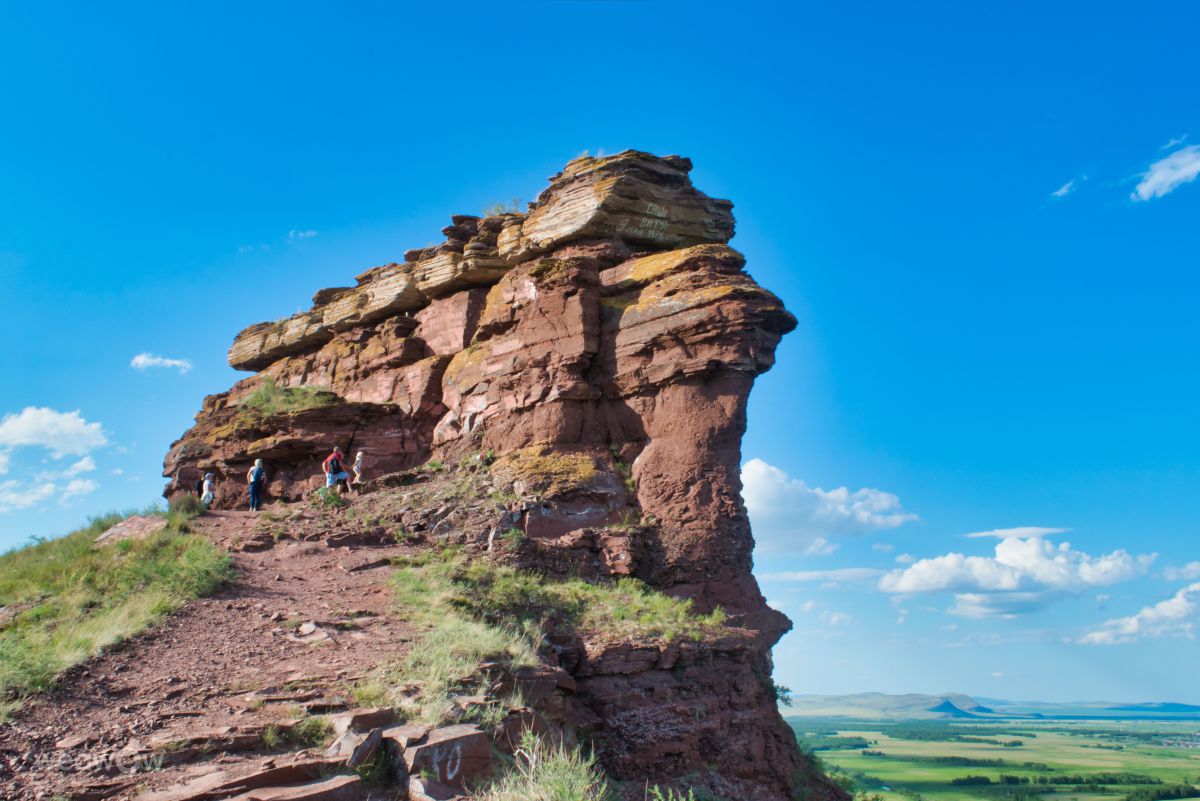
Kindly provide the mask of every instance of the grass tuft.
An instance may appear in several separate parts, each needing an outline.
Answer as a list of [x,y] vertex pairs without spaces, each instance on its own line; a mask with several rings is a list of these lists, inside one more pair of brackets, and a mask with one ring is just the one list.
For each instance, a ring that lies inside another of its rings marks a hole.
[[284,388],[279,386],[274,378],[268,376],[262,380],[258,387],[239,404],[244,409],[255,410],[265,417],[286,413],[293,413],[329,405],[338,402],[338,396],[326,389],[308,386],[293,388]]
[[476,797],[481,801],[612,801],[615,797],[607,781],[597,767],[593,758],[577,751],[555,746],[526,733],[516,754],[513,768]]

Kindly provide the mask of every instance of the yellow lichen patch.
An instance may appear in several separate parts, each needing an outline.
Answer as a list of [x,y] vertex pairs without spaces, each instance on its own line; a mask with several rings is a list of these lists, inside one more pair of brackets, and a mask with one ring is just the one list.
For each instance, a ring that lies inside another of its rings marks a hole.
[[446,368],[444,375],[444,384],[460,384],[460,379],[474,373],[478,373],[490,352],[490,347],[480,344],[471,344],[466,348],[454,354]]
[[565,494],[582,487],[597,477],[600,471],[595,458],[585,454],[555,451],[552,446],[543,444],[509,452],[498,458],[492,468],[493,472],[511,480],[521,482],[526,492],[552,497]]
[[606,271],[606,283],[619,289],[643,286],[666,276],[671,273],[689,266],[702,259],[726,262],[740,267],[744,260],[740,253],[724,245],[706,244],[645,256],[617,266]]

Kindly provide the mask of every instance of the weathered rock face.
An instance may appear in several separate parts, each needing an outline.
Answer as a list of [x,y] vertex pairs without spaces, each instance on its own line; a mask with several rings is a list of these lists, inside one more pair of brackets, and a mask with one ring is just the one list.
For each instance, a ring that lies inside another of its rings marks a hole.
[[[254,325],[237,336],[228,356],[233,367],[260,372],[205,402],[196,424],[166,455],[167,496],[190,490],[205,471],[217,474],[219,507],[244,504],[244,474],[256,457],[267,463],[269,497],[297,500],[324,482],[317,465],[335,443],[351,454],[362,448],[370,476],[471,453],[495,453],[500,468],[557,475],[563,487],[528,490],[543,501],[514,512],[514,523],[532,538],[550,540],[611,524],[634,507],[655,533],[601,561],[610,575],[632,574],[670,593],[693,598],[702,611],[718,605],[730,611],[736,645],[722,650],[614,667],[588,657],[577,660],[583,701],[593,713],[607,765],[624,778],[663,779],[709,765],[745,798],[790,799],[802,763],[770,693],[770,648],[791,624],[767,607],[750,572],[753,541],[740,495],[739,463],[747,400],[754,378],[772,365],[775,346],[796,323],[778,299],[743,272],[743,256],[726,244],[733,234],[732,203],[707,197],[690,185],[688,159],[629,151],[606,158],[577,158],[555,177],[526,214],[453,217],[443,244],[404,253],[405,262],[367,270],[353,288],[321,290],[311,310],[279,322]],[[276,407],[259,403],[269,379],[282,397]],[[291,394],[306,387],[332,392],[300,404]],[[703,725],[697,709],[721,710]],[[691,697],[687,705],[662,700]]]

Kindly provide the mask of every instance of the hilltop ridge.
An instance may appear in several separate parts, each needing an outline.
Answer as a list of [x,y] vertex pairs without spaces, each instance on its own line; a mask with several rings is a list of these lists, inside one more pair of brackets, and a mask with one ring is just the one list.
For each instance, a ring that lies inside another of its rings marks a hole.
[[[800,751],[777,709],[770,650],[791,623],[766,604],[751,573],[752,536],[740,495],[739,465],[748,391],[796,320],[743,270],[745,258],[727,244],[734,231],[731,202],[709,198],[690,184],[688,159],[628,151],[570,161],[526,212],[453,216],[440,245],[407,251],[403,260],[361,272],[354,286],[318,290],[309,311],[242,330],[229,350],[230,365],[255,374],[205,400],[193,426],[171,448],[164,462],[168,498],[178,503],[206,472],[216,475],[216,509],[196,519],[194,528],[233,552],[238,578],[211,606],[199,601],[165,625],[186,648],[175,672],[180,692],[154,683],[155,660],[168,659],[151,634],[133,643],[130,663],[104,663],[65,684],[64,701],[86,722],[127,706],[91,685],[113,685],[105,670],[146,674],[146,701],[194,719],[188,725],[141,717],[140,736],[96,735],[93,742],[139,754],[146,734],[194,743],[175,767],[152,774],[143,784],[176,801],[231,798],[248,782],[278,782],[260,756],[231,756],[283,726],[276,704],[291,703],[314,715],[369,706],[386,711],[392,726],[351,723],[345,752],[320,757],[353,768],[360,748],[387,757],[381,791],[414,798],[487,798],[486,778],[511,769],[524,735],[594,755],[603,778],[621,798],[642,799],[648,785],[688,789],[733,801],[845,798]],[[299,741],[286,754],[295,775],[272,798],[364,798],[370,783],[309,777],[316,768]],[[347,501],[324,490],[319,464],[334,444],[366,458],[366,492]],[[266,649],[246,648],[246,664],[213,672],[195,660],[275,637],[286,660],[277,667]],[[257,458],[265,462],[267,511],[255,519],[243,511],[246,472]],[[63,716],[35,706],[21,730],[46,744],[62,736]],[[81,797],[132,797],[135,784],[102,790],[95,782]],[[250,692],[262,705],[232,713],[229,699]],[[311,662],[313,648],[327,650],[329,672]],[[222,759],[250,772],[231,779]],[[199,627],[189,609],[208,609]],[[470,752],[470,772],[453,755]]]

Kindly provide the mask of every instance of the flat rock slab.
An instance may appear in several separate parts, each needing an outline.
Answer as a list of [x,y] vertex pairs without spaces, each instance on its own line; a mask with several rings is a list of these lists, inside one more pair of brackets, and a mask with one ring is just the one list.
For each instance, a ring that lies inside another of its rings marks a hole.
[[305,760],[277,766],[270,761],[244,772],[234,773],[229,771],[217,770],[176,787],[161,791],[143,793],[137,796],[137,801],[216,801],[237,796],[243,801],[249,801],[251,791],[292,787],[296,785],[317,781],[342,765],[340,760],[327,758]]
[[357,801],[365,796],[360,777],[346,775],[313,782],[285,787],[263,788],[233,797],[228,801]]
[[409,773],[431,776],[436,782],[450,786],[462,787],[467,780],[486,772],[491,768],[492,749],[490,741],[486,734],[475,725],[461,724],[434,729],[427,734],[424,740],[407,748],[404,753],[404,761]]
[[138,515],[130,517],[106,530],[93,541],[95,546],[107,545],[123,540],[130,540],[139,541],[159,532],[166,528],[168,522],[163,518],[158,516]]

